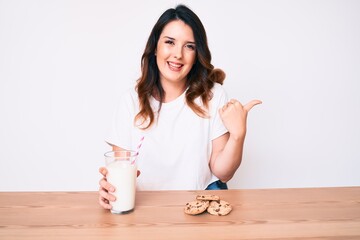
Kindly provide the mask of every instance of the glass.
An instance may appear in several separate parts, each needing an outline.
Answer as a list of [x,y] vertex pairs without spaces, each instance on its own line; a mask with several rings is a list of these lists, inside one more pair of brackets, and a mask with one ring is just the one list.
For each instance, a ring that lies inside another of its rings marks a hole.
[[111,207],[112,205],[111,213],[116,214],[123,214],[128,213],[134,210],[135,206],[136,185],[137,171],[137,167],[135,162],[137,154],[133,151],[110,151],[105,153],[105,162],[108,172],[106,177],[108,182],[115,187],[115,192],[111,193],[117,198],[114,202],[110,201]]

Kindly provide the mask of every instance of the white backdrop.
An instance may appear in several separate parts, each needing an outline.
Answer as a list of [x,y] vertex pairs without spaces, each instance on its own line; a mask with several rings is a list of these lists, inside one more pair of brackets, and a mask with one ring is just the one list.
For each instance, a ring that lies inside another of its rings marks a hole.
[[[263,100],[263,104],[250,111],[243,163],[229,184],[233,188],[273,188],[296,187],[345,186],[360,185],[360,93],[360,1],[335,0],[291,1],[250,1],[182,1],[198,14],[207,30],[214,65],[224,70],[228,74],[224,86],[230,97],[239,99],[243,103],[255,98]],[[151,29],[162,12],[180,2],[136,0],[129,1],[61,0],[55,1],[0,0],[0,191],[50,191],[97,190],[99,177],[98,168],[103,165],[103,153],[109,149],[103,140],[118,95],[135,82],[139,75],[141,55]]]

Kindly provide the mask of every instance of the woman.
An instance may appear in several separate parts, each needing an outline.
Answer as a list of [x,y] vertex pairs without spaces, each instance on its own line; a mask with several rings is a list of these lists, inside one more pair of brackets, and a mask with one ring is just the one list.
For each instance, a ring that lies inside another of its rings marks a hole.
[[[112,146],[113,150],[136,149],[139,139],[145,137],[137,161],[138,169],[142,171],[138,178],[137,187],[141,190],[200,189],[226,189],[226,182],[230,180],[238,168],[241,162],[246,129],[246,120],[248,111],[255,105],[262,102],[254,100],[243,106],[236,100],[227,101],[226,93],[221,85],[225,77],[224,72],[211,66],[211,55],[208,47],[205,29],[197,15],[185,6],[180,5],[173,9],[169,9],[162,14],[152,30],[142,57],[142,75],[137,82],[135,89],[131,89],[121,97],[110,136],[106,141]],[[111,193],[115,190],[106,180],[107,169],[102,167],[98,170],[104,177],[100,180],[99,201],[100,205],[107,209],[111,208],[109,202],[116,199]]]

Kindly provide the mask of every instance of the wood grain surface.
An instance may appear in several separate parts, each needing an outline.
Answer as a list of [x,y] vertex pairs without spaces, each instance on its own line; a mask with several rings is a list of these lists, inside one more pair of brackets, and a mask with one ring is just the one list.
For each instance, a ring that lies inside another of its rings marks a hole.
[[[149,191],[137,192],[136,209],[132,213],[125,215],[114,215],[98,206],[98,192],[0,192],[0,240],[25,239],[88,239],[235,239],[268,239],[360,239],[360,187],[333,188],[272,189],[260,190],[187,191]],[[207,213],[194,216],[184,214],[183,209],[186,203],[195,199],[196,194],[217,194],[223,199],[231,203],[234,209],[228,216],[213,216]]]

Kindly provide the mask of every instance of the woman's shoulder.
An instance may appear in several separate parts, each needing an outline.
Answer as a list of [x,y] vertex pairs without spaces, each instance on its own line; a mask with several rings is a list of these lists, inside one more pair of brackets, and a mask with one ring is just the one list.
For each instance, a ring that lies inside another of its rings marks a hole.
[[215,83],[212,89],[213,97],[213,98],[217,99],[215,98],[221,98],[225,97],[226,99],[227,95],[225,88],[223,87],[224,86],[218,83]]
[[122,106],[127,106],[127,108],[134,108],[138,106],[138,95],[136,90],[135,87],[130,87],[125,89],[119,93],[118,102],[119,105]]
[[134,86],[130,87],[129,87],[123,90],[119,95],[121,100],[129,101],[130,100],[137,100],[138,98],[138,94]]

